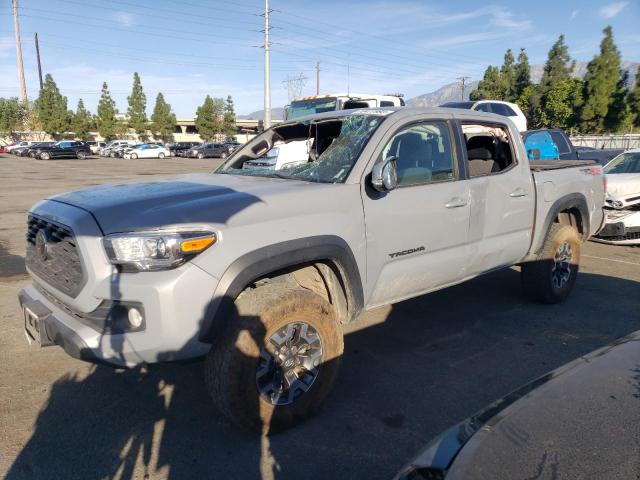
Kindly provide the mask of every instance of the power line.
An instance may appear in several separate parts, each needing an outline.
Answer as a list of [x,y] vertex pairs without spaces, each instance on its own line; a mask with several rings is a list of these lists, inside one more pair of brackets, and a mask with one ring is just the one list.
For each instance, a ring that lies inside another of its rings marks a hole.
[[466,76],[462,76],[460,77],[456,77],[457,80],[460,80],[461,84],[461,100],[464,101],[465,99],[465,84],[466,80],[468,80],[472,77]]
[[298,76],[289,76],[281,82],[285,87],[287,89],[289,102],[301,96],[301,92],[306,84],[307,78],[302,72]]

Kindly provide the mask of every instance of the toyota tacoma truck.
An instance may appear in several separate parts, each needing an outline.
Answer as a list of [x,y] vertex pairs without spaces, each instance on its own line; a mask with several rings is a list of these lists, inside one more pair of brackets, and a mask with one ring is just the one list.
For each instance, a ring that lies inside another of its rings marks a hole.
[[[33,281],[19,293],[28,341],[42,346],[57,345],[78,359],[124,367],[205,356],[205,381],[218,413],[248,427],[283,429],[318,409],[335,382],[343,350],[343,327],[362,312],[457,284],[494,270],[520,265],[524,294],[535,300],[552,304],[567,298],[577,277],[582,243],[602,227],[604,192],[601,166],[585,161],[529,162],[518,130],[509,119],[493,114],[444,108],[428,109],[390,108],[329,112],[288,121],[265,131],[240,148],[212,173],[184,175],[164,180],[96,186],[51,197],[34,205],[27,216],[26,265]],[[280,144],[308,141],[308,162],[281,169],[242,168]]]

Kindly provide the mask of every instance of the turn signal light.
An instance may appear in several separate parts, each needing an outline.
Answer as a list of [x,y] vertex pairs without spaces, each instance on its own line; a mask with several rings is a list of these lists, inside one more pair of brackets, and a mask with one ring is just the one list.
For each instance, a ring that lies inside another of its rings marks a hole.
[[207,237],[203,237],[186,240],[181,243],[181,251],[184,253],[197,253],[202,251],[207,248],[211,245],[216,242],[216,237],[214,235]]

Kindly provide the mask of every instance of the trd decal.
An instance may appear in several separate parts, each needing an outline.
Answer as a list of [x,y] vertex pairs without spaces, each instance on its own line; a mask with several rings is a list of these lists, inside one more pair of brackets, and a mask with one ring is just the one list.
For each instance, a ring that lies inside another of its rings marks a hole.
[[392,258],[403,256],[426,250],[424,246],[414,248],[398,252],[391,253],[388,255]]

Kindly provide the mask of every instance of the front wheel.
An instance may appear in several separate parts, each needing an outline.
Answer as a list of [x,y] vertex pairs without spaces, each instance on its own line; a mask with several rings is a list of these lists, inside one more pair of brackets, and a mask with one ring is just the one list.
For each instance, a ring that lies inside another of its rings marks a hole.
[[160,159],[164,159],[165,158],[165,154],[161,152],[158,154],[158,158]]
[[548,233],[538,260],[521,264],[521,275],[524,292],[530,299],[543,303],[553,304],[561,302],[567,298],[571,292],[575,283],[579,269],[579,265],[582,241],[580,234],[573,226],[553,223]]
[[40,154],[40,159],[43,160],[50,160],[51,157],[49,153],[45,152],[44,152]]
[[134,153],[133,153],[131,154],[130,155],[130,159],[137,159],[138,157],[138,155]]
[[200,153],[198,153],[197,156],[198,159],[202,159],[204,158],[204,154]]
[[81,151],[80,151],[78,152],[77,153],[77,158],[81,160],[87,159],[86,158],[87,156],[85,152]]
[[343,350],[343,338],[340,325],[331,306],[326,300],[312,292],[277,282],[245,291],[236,302],[233,314],[228,319],[227,328],[208,354],[205,365],[207,385],[215,406],[222,415],[240,425],[263,432],[283,430],[302,420],[317,410],[330,391],[337,376]]
[[228,153],[225,151],[223,151],[220,156],[221,159],[226,159],[228,157]]

